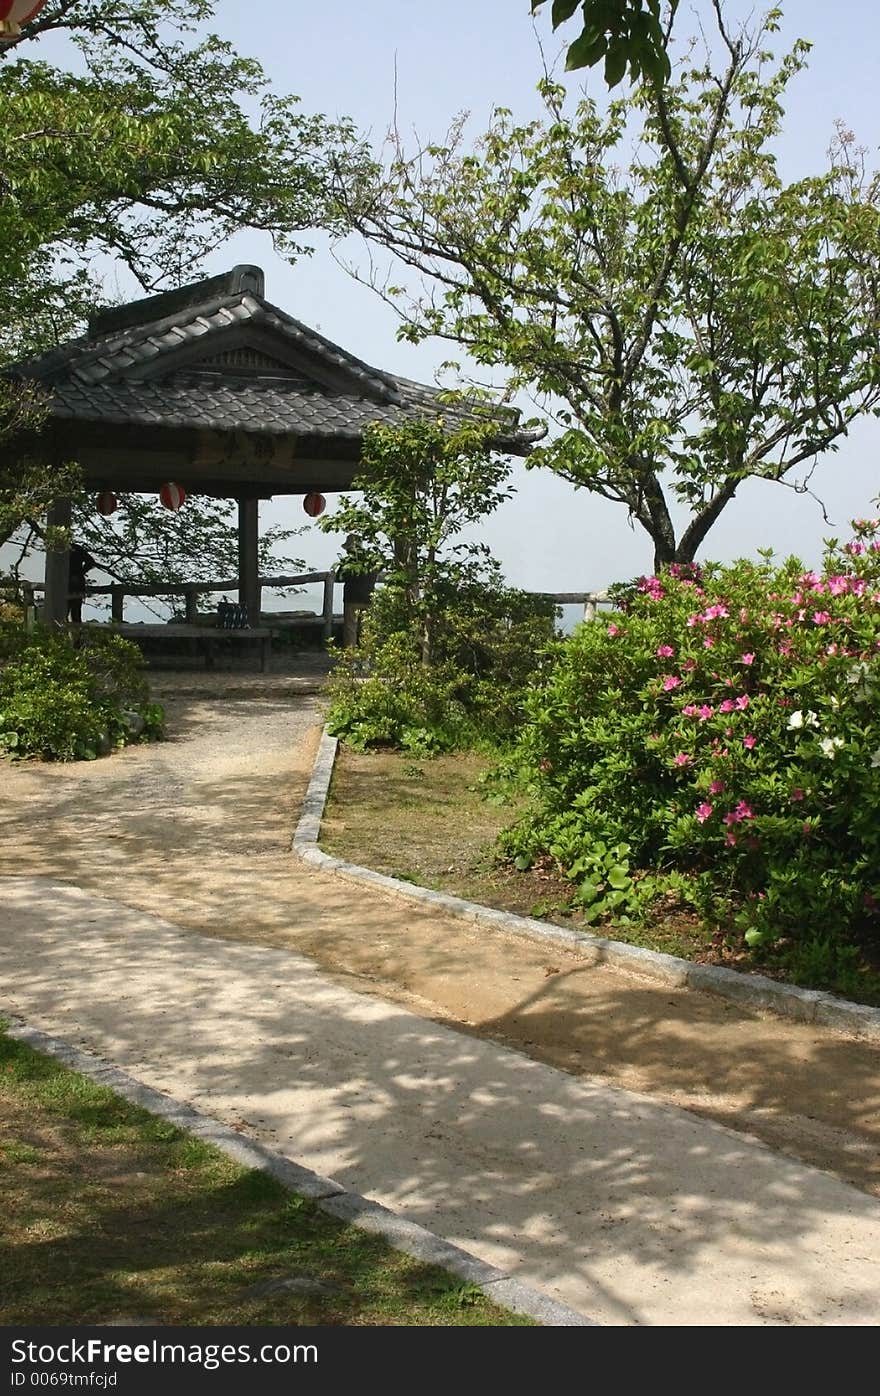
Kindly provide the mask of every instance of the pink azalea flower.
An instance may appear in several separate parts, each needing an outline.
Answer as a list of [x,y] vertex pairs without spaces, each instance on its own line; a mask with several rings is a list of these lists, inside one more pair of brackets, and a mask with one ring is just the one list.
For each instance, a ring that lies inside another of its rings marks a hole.
[[697,807],[696,814],[697,818],[700,823],[704,823],[713,813],[713,806],[707,802],[703,802]]
[[747,694],[743,694],[735,700],[735,708],[740,711],[746,710],[750,704],[750,700]]
[[743,740],[743,744],[746,749],[751,750],[756,746],[756,737],[752,734],[747,734]]
[[850,584],[850,590],[853,595],[859,597],[863,596],[867,590],[867,584],[865,580],[861,578],[856,578]]
[[735,702],[731,699],[726,699],[720,704],[718,709],[719,713],[728,713],[735,710]]
[[661,600],[665,593],[659,578],[655,576],[643,577],[639,579],[638,589],[640,593],[647,594],[653,600]]
[[801,580],[802,584],[813,589],[818,585],[821,585],[820,575],[813,571],[809,571],[802,576]]
[[744,665],[751,666],[754,662],[756,655],[752,652],[748,652],[741,655],[741,661]]
[[736,808],[736,812],[741,820],[745,820],[755,818],[754,814],[747,801],[741,799]]
[[717,779],[713,779],[709,786],[709,794],[716,795],[722,793],[725,789],[725,784],[723,780]]
[[834,596],[846,594],[849,584],[848,579],[842,575],[834,575],[828,578],[828,590],[830,594]]
[[736,846],[737,842],[737,834],[731,830],[728,830],[725,835],[725,843],[731,846]]
[[679,677],[672,675],[665,675],[663,679],[663,690],[667,692],[672,691],[681,685],[681,680]]
[[815,611],[812,617],[814,624],[819,625],[828,624],[831,620],[831,615],[826,611]]
[[690,657],[689,659],[685,660],[681,666],[683,671],[692,672],[696,667],[696,661]]
[[703,619],[702,615],[697,613],[688,617],[687,622],[688,627],[692,628],[701,623]]
[[612,622],[607,626],[607,633],[609,637],[614,637],[622,633],[620,627]]
[[671,657],[674,655],[674,650],[672,646],[664,644],[658,647],[655,652],[656,656],[660,658]]
[[805,793],[803,789],[797,787],[791,790],[790,799],[793,802],[801,802],[805,797]]
[[695,716],[698,712],[698,707],[694,704],[689,704],[682,708],[682,714],[688,716]]
[[676,754],[673,760],[673,764],[679,767],[685,767],[693,763],[693,757],[687,753],[681,752]]
[[866,550],[863,542],[857,540],[846,543],[843,550],[854,556],[863,555]]
[[697,709],[697,715],[701,721],[705,721],[709,719],[713,716],[714,710],[710,705],[703,705]]
[[703,646],[708,649],[714,647],[715,642],[713,638],[707,636],[703,642]]

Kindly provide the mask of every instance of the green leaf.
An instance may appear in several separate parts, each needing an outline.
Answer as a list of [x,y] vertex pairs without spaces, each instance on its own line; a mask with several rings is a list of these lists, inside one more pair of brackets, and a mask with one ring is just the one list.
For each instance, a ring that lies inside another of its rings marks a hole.
[[594,31],[585,31],[569,46],[566,57],[566,70],[570,71],[593,66],[600,60],[607,50],[607,39],[603,33]]
[[589,879],[585,879],[580,885],[575,897],[576,901],[586,904],[594,902],[600,893],[601,885]]
[[621,80],[626,72],[630,57],[629,51],[625,43],[619,41],[609,48],[606,56],[604,69],[606,85],[610,88],[616,86]]
[[621,865],[616,865],[607,873],[607,880],[610,886],[618,891],[626,888],[631,884],[631,879],[627,868]]
[[519,854],[514,861],[514,865],[516,869],[523,872],[529,870],[532,865],[532,858],[526,854]]

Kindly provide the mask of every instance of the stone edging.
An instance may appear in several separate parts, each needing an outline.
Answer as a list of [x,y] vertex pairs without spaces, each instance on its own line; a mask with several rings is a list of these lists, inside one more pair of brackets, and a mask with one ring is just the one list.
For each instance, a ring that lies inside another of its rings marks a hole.
[[568,1307],[422,1227],[403,1218],[382,1205],[348,1189],[336,1181],[320,1175],[188,1105],[150,1087],[104,1060],[23,1023],[16,1015],[5,1014],[8,1036],[43,1054],[48,1055],[132,1103],[212,1145],[240,1166],[265,1172],[286,1187],[313,1201],[322,1212],[380,1237],[392,1247],[426,1264],[439,1266],[463,1282],[474,1285],[499,1306],[530,1317],[545,1326],[602,1326]]
[[723,967],[698,964],[676,957],[498,910],[406,882],[332,856],[318,847],[318,839],[339,742],[324,729],[292,845],[293,852],[306,862],[344,878],[368,884],[387,893],[422,903],[437,911],[510,934],[570,945],[589,964],[609,964],[622,970],[673,987],[685,987],[707,992],[754,1008],[880,1043],[880,1009],[834,997],[827,993],[785,984],[761,975],[746,975]]

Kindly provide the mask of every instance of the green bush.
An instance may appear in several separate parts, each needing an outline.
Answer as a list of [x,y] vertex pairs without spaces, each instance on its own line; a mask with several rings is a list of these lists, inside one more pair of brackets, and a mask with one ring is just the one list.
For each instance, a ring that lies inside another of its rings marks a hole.
[[150,703],[141,654],[137,647],[119,636],[84,627],[75,646],[67,636],[39,630],[28,636],[20,626],[9,626],[0,635],[0,655],[6,660],[0,672],[0,749],[19,757],[36,756],[49,760],[93,759],[133,740],[161,737],[164,715],[160,705]]
[[[504,837],[504,850],[522,866],[535,857],[549,857],[572,878],[589,917],[632,915],[661,893],[685,896],[708,917],[755,949],[800,943],[818,964],[835,944],[877,942],[880,921],[880,520],[862,521],[846,547],[830,543],[822,573],[808,572],[796,558],[776,567],[768,560],[698,568],[675,567],[620,592],[618,612],[584,625],[560,647],[553,671],[528,700],[529,718],[518,751],[536,797],[530,814]],[[596,847],[620,853],[611,866],[596,866]]]
[[407,623],[407,602],[393,586],[376,591],[366,619],[360,648],[342,653],[331,683],[330,729],[360,750],[373,746],[392,746],[425,756],[480,743],[497,744],[510,740],[522,719],[525,692],[539,671],[554,636],[555,608],[552,602],[504,586],[496,566],[465,564],[452,569],[434,588],[430,608],[435,618],[430,662],[424,662],[420,638]]

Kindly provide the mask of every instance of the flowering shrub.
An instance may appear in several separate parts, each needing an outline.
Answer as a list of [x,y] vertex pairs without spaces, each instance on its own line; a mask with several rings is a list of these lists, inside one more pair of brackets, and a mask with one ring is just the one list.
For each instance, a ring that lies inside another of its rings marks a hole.
[[[631,911],[658,891],[684,889],[715,922],[738,931],[750,947],[770,947],[774,941],[863,940],[880,929],[880,520],[860,520],[851,543],[829,543],[822,572],[806,571],[796,558],[774,566],[768,556],[730,566],[676,567],[617,591],[617,612],[581,626],[560,648],[556,666],[532,697],[520,749],[537,799],[531,814],[505,837],[506,850],[522,859],[548,853],[575,879],[592,845],[629,845],[628,861],[617,878],[637,870],[622,910]],[[584,895],[588,906],[608,891],[591,876]]]

